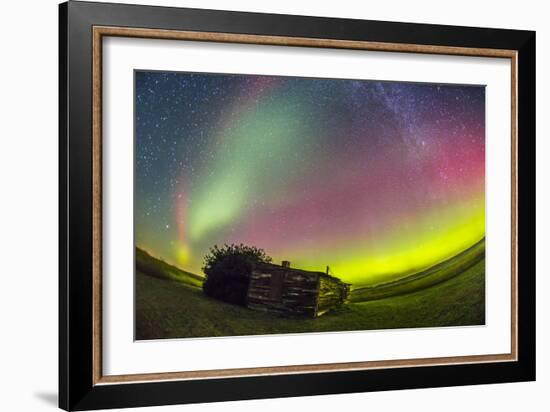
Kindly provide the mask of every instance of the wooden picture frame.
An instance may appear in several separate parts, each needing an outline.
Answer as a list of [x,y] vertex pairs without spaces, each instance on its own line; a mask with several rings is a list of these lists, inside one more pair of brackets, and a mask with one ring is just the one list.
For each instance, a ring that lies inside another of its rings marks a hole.
[[[60,188],[59,303],[59,407],[68,410],[80,410],[311,395],[535,380],[535,32],[523,31],[279,15],[82,2],[60,4],[59,46],[60,128],[59,184]],[[510,116],[512,140],[511,174],[512,200],[510,222],[512,230],[511,258],[511,352],[503,354],[375,361],[121,375],[104,375],[102,369],[102,183],[102,90],[102,41],[106,36],[136,38],[309,47],[501,58],[511,60],[512,90]]]

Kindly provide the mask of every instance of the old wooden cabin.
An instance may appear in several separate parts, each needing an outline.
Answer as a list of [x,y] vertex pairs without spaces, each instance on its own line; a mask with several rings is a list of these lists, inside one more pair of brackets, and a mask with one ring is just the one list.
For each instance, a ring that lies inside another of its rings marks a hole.
[[291,268],[289,261],[283,261],[281,265],[269,263],[259,263],[255,265],[251,273],[247,296],[247,307],[256,310],[312,317],[319,316],[347,301],[350,289],[350,285],[333,276],[326,273],[309,271]]

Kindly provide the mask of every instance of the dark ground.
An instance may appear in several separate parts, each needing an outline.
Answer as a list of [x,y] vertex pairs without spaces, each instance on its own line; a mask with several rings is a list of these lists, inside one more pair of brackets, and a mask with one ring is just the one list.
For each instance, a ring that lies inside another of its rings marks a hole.
[[293,318],[253,311],[244,307],[227,304],[204,296],[200,288],[190,282],[184,283],[180,281],[151,276],[138,271],[136,278],[136,340],[151,339],[248,335],[315,332],[452,326],[481,325],[485,323],[485,260],[483,259],[458,275],[435,285],[415,292],[376,300],[347,304],[316,319]]

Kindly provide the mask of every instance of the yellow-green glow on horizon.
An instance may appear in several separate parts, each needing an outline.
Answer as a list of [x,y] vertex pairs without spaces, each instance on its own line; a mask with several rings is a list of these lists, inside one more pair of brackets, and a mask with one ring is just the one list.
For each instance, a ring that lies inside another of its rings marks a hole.
[[[412,230],[402,231],[397,227],[385,235],[381,234],[376,241],[364,246],[360,245],[352,248],[304,251],[300,250],[281,252],[286,259],[293,255],[292,266],[318,271],[325,271],[322,261],[330,266],[331,272],[345,281],[358,285],[367,285],[390,280],[419,271],[450,258],[470,247],[485,237],[485,205],[482,201],[473,213],[459,208],[447,210],[443,213],[438,211],[416,222]],[[433,231],[422,229],[422,225],[433,225],[428,222],[437,222],[438,230],[433,233]]]

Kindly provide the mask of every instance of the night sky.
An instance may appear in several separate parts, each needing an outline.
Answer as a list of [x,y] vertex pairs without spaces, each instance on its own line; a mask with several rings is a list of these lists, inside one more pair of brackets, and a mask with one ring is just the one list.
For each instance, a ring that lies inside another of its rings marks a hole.
[[263,248],[275,261],[290,260],[293,267],[324,271],[328,264],[332,274],[357,285],[370,284],[406,275],[449,258],[483,238],[485,231],[485,87],[469,86],[285,77],[136,71],[135,76],[135,230],[137,246],[181,268],[199,274],[204,255],[213,244],[242,243]]

